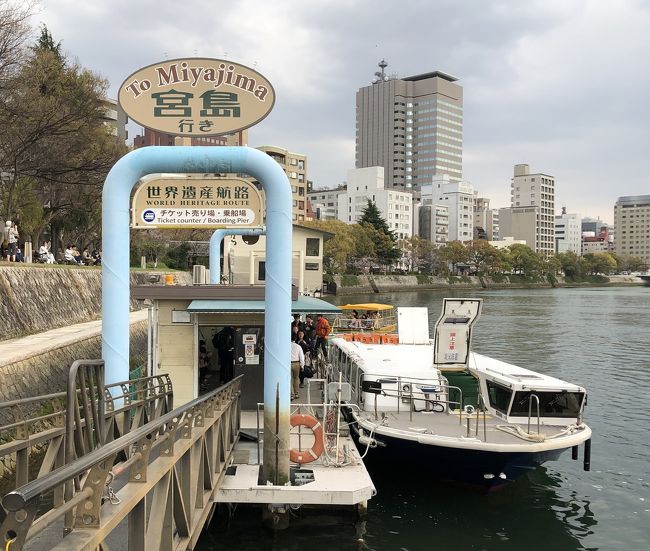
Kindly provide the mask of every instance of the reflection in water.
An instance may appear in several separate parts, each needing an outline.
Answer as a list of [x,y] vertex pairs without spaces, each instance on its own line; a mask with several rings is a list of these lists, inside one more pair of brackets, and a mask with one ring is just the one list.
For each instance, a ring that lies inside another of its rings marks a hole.
[[572,461],[568,451],[556,462],[549,463],[501,491],[487,496],[429,482],[426,473],[397,473],[389,471],[373,477],[379,494],[371,500],[365,526],[335,518],[311,517],[301,510],[287,532],[273,535],[261,528],[259,511],[236,515],[225,534],[213,530],[200,540],[200,549],[347,550],[439,549],[518,550],[647,549],[650,538],[650,411],[646,404],[650,391],[650,289],[643,287],[614,288],[428,292],[336,297],[335,302],[383,302],[407,306],[428,306],[433,328],[445,296],[483,297],[483,315],[476,326],[473,348],[478,352],[586,386],[590,396],[585,418],[593,430],[592,472],[582,472],[582,461]]

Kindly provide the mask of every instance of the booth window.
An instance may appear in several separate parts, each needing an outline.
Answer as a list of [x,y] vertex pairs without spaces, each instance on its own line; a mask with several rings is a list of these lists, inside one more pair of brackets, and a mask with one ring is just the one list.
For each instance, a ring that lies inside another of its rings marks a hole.
[[306,256],[320,256],[320,238],[306,238]]
[[310,271],[318,271],[319,269],[319,263],[305,263],[305,270]]

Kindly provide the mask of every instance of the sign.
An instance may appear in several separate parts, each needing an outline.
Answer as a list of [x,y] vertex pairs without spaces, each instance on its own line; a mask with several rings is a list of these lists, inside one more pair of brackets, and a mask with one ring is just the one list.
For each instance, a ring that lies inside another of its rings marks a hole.
[[129,118],[141,125],[154,130],[178,136],[195,137],[229,134],[252,126],[264,119],[272,109],[275,101],[275,92],[269,81],[259,73],[248,67],[225,60],[206,58],[189,58],[163,61],[140,69],[129,76],[121,85],[118,94],[118,102]]
[[200,175],[173,175],[154,175],[143,178],[132,199],[132,227],[140,229],[147,228],[205,228],[262,227],[262,200],[260,192],[251,182],[237,178],[207,178]]

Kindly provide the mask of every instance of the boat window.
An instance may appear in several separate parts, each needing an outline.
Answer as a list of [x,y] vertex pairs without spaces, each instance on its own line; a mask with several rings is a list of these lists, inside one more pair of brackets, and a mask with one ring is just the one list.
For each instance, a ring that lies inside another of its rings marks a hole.
[[[584,393],[563,391],[559,392],[553,392],[532,391],[539,398],[540,412],[540,417],[549,417],[572,418],[579,417],[584,397]],[[531,395],[531,391],[517,391],[515,397],[511,410],[510,415],[517,416],[528,416],[529,410],[529,400]],[[537,416],[537,407],[535,399],[533,397],[531,411],[531,416]]]
[[486,382],[488,391],[490,406],[503,413],[507,413],[512,394],[512,390],[488,380]]

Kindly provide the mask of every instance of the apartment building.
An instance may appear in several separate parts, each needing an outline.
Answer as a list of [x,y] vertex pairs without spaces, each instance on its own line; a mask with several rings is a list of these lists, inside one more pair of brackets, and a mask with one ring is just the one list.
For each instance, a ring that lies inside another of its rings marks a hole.
[[375,203],[382,216],[398,239],[404,239],[412,237],[413,225],[412,194],[391,189],[385,189],[384,171],[383,167],[369,167],[349,170],[347,174],[347,188],[345,192],[338,195],[338,219],[348,223],[356,223],[361,217],[369,201]]
[[338,219],[338,195],[347,193],[347,185],[344,184],[334,188],[312,189],[307,195],[309,203],[313,212],[313,219],[330,220]]
[[555,216],[555,227],[556,253],[574,252],[577,255],[581,255],[582,251],[581,242],[582,242],[581,219],[579,214],[566,212],[566,207],[562,207],[562,214]]
[[474,201],[474,188],[469,182],[453,181],[447,174],[434,177],[433,182],[421,186],[420,195],[423,202],[430,200],[431,204],[440,204],[446,206],[448,211],[448,241],[469,241],[473,239]]
[[[501,236],[511,236],[517,239],[525,239],[528,245],[536,252],[546,256],[555,253],[555,209],[554,205],[555,195],[555,177],[541,173],[530,174],[529,164],[516,164],[514,168],[514,173],[511,183],[511,214],[504,213],[505,209],[499,209]],[[503,214],[508,217],[509,228],[505,229]],[[531,227],[525,225],[530,223]]]
[[490,199],[486,198],[478,197],[478,193],[475,190],[473,221],[473,231],[475,238],[483,231],[484,238],[490,241],[499,240],[499,218],[498,209],[490,209]]

